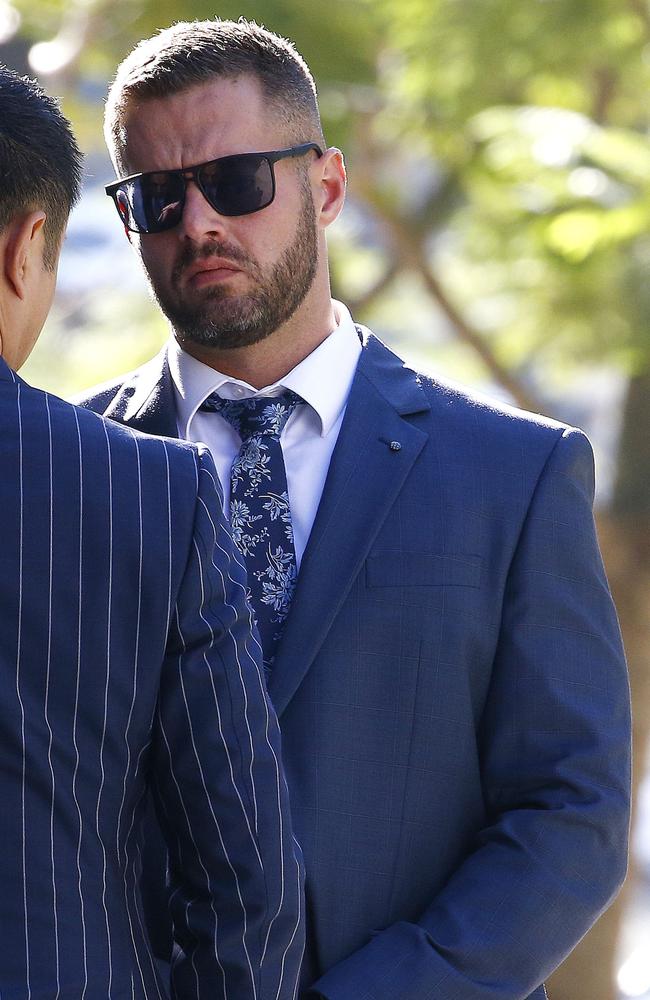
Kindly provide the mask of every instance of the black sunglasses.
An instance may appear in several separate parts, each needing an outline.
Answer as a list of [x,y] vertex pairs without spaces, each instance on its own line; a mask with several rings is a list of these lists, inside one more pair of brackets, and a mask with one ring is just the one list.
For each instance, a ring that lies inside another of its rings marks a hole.
[[158,233],[172,228],[180,223],[185,201],[187,182],[193,179],[212,208],[223,216],[239,216],[253,213],[271,205],[275,195],[275,180],[273,164],[279,160],[303,155],[313,149],[322,157],[322,151],[317,144],[310,142],[280,150],[239,154],[222,157],[187,168],[134,174],[105,186],[106,194],[114,200],[120,219],[129,231],[140,234]]

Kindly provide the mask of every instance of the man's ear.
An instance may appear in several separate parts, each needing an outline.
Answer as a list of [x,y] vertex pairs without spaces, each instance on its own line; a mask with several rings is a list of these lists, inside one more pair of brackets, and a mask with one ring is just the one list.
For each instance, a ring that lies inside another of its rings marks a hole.
[[43,229],[47,214],[41,210],[37,210],[17,217],[8,225],[4,249],[4,276],[18,298],[25,299],[27,291],[26,279],[30,268],[41,268],[44,248]]
[[322,157],[315,161],[313,169],[317,172],[318,180],[319,199],[317,204],[318,220],[322,228],[329,226],[339,215],[343,207],[346,190],[346,173],[343,155],[339,149],[332,147],[325,151]]

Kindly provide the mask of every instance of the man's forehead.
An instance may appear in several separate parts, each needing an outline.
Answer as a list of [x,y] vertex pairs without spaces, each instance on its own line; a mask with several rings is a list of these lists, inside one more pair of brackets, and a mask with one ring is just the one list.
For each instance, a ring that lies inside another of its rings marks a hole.
[[234,78],[220,78],[193,85],[181,91],[162,97],[130,97],[123,118],[123,138],[126,164],[130,170],[170,169],[233,153],[270,149],[281,136],[279,117],[265,97],[256,78],[247,76]]

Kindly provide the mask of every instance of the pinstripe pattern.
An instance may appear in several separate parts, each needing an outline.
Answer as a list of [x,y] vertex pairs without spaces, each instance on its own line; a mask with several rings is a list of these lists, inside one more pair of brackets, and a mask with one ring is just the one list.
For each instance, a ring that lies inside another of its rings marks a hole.
[[[28,387],[0,359],[0,506],[4,518],[0,563],[0,843],[0,997],[4,1000],[163,1000],[169,993],[184,1000],[294,1000],[303,944],[302,861],[291,832],[286,785],[280,763],[278,727],[261,678],[259,645],[245,600],[244,571],[221,514],[220,489],[211,460],[203,450],[160,439],[148,439]],[[170,904],[177,944],[171,984],[162,983],[146,939],[139,890],[142,856],[141,825],[149,786],[170,846]]]
[[50,856],[53,911],[53,924],[55,951],[56,991],[55,1000],[58,1000],[60,993],[60,954],[55,867],[54,840],[55,813],[54,806],[56,791],[55,776],[52,761],[52,753],[54,734],[49,718],[49,702],[52,659],[52,632],[53,561],[52,557],[54,525],[53,518],[53,502],[52,485],[53,481],[52,440],[52,427],[49,398],[45,398],[47,414],[49,459],[48,468],[48,487],[50,507],[48,567],[48,624],[47,659],[44,714],[48,733],[48,765],[51,783],[50,836]]
[[17,647],[16,656],[16,691],[20,707],[21,759],[21,850],[23,893],[23,911],[25,926],[24,941],[26,969],[25,983],[28,998],[31,998],[30,965],[29,920],[27,904],[26,879],[26,833],[25,810],[26,778],[25,739],[25,711],[21,691],[23,606],[24,568],[23,552],[24,530],[24,486],[23,481],[24,453],[22,415],[20,408],[21,385],[18,385],[17,397],[18,409],[19,473],[20,510],[19,519],[19,536],[20,542],[18,584],[19,590]]

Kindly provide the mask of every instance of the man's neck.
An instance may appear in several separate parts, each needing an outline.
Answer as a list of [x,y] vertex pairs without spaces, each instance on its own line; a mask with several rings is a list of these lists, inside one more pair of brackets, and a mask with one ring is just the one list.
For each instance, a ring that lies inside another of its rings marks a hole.
[[181,348],[202,363],[225,375],[247,383],[257,390],[279,381],[319,346],[335,328],[337,324],[332,301],[319,320],[301,316],[299,323],[289,322],[259,342],[244,347],[225,350],[181,341]]

